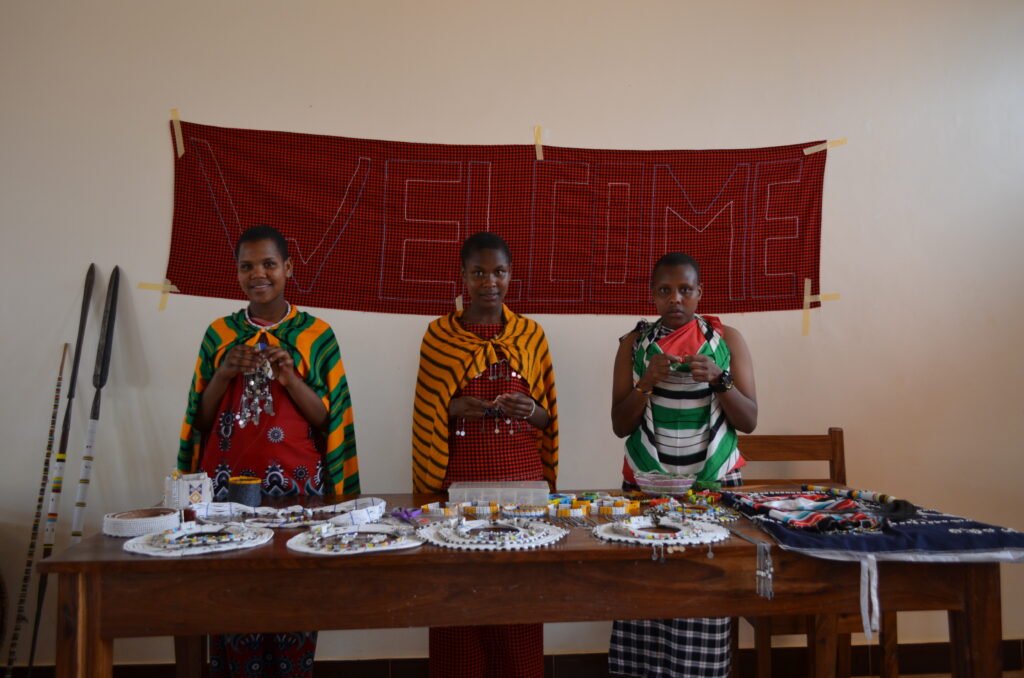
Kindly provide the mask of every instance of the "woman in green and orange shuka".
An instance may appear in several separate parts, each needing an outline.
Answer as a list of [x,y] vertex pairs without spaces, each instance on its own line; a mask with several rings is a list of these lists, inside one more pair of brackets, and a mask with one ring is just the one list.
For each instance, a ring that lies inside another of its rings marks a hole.
[[[237,280],[250,302],[246,308],[211,323],[205,334],[196,364],[178,454],[178,469],[187,472],[204,470],[213,478],[216,498],[226,497],[228,477],[240,475],[259,477],[265,497],[356,493],[360,491],[351,403],[345,374],[334,332],[327,323],[293,307],[283,296],[292,268],[286,241],[280,232],[266,225],[249,228],[236,243]],[[272,634],[240,634],[211,637],[211,666],[214,675],[311,676],[316,644],[316,631]],[[272,373],[268,386],[272,406],[253,418],[242,411],[247,375],[269,369]]]

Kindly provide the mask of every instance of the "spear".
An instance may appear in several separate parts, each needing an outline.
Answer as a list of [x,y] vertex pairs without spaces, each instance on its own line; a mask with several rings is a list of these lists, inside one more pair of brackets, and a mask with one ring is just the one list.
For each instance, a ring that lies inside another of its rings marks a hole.
[[64,342],[55,388],[40,486],[32,526],[25,566],[21,583],[12,633],[8,651],[8,658],[5,677],[11,678],[22,624],[27,621],[26,612],[26,603],[30,586],[33,563],[38,540],[41,515],[48,482],[56,427],[63,381],[64,368],[70,345]]
[[[43,546],[42,559],[48,558],[52,552],[59,507],[67,449],[70,431],[72,407],[76,386],[84,334],[95,277],[95,264],[90,264],[85,281],[71,375],[66,396],[67,402],[61,427],[61,437],[55,462],[48,507]],[[38,577],[35,615],[28,667],[31,673],[37,641],[42,607],[45,599],[48,577],[42,574]]]
[[101,391],[107,380],[112,348],[119,282],[119,268],[115,265],[108,284],[95,367],[92,380],[95,391],[87,430],[75,507],[72,524],[70,543],[75,545],[81,541],[85,510],[87,506],[87,495],[90,482],[92,465],[94,458],[94,448],[100,413]]

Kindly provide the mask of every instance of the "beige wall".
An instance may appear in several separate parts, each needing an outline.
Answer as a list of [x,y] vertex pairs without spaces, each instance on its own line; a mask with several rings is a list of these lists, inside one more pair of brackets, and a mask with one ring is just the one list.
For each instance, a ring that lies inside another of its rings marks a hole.
[[[113,363],[104,401],[87,527],[95,530],[103,513],[157,502],[163,474],[171,468],[192,362],[205,323],[239,306],[234,302],[177,296],[159,313],[158,295],[135,286],[163,279],[168,251],[172,197],[168,109],[179,106],[185,119],[209,124],[427,142],[531,143],[533,125],[542,124],[551,145],[635,148],[751,147],[847,136],[851,143],[830,153],[825,186],[820,287],[843,296],[813,313],[811,335],[802,337],[800,312],[729,316],[752,346],[759,384],[760,432],[790,433],[846,428],[850,483],[999,524],[1024,529],[1020,491],[1024,322],[1021,318],[1022,237],[1024,4],[1016,1],[690,2],[531,1],[195,2],[5,0],[0,5],[0,222],[4,236],[0,284],[5,319],[0,415],[5,460],[0,485],[1,567],[10,592],[16,593],[31,521],[60,342],[74,339],[82,278],[89,260],[100,265],[100,292],[114,264],[122,265],[123,280]],[[427,318],[323,311],[339,335],[353,390],[364,490],[374,492],[409,490],[409,424],[417,345]],[[633,317],[541,316],[554,354],[563,420],[562,487],[607,487],[616,484],[622,451],[606,420],[615,337],[632,325]],[[415,630],[322,634],[321,658],[424,655],[427,633]],[[68,476],[77,478],[102,293],[97,294],[83,360]],[[604,649],[607,624],[549,625],[546,646],[551,653]],[[1003,566],[1004,636],[1024,638],[1024,566]],[[118,642],[118,662],[166,661],[171,653],[168,639]],[[908,615],[900,629],[905,641],[931,641],[946,637],[941,614]],[[40,661],[52,661],[52,625],[47,615]]]

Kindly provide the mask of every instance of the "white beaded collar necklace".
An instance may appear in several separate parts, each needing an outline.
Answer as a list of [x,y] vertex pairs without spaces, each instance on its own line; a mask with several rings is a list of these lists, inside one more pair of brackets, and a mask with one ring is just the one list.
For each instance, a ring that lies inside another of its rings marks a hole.
[[269,330],[274,328],[281,324],[290,316],[292,308],[290,302],[286,302],[287,306],[285,314],[275,323],[268,325],[261,325],[253,321],[250,315],[249,307],[246,307],[245,312],[245,316],[246,322],[255,328],[262,330]]

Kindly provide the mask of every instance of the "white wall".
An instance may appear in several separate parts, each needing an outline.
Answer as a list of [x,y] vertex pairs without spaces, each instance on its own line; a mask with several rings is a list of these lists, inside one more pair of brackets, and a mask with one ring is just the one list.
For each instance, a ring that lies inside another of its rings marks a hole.
[[[95,531],[104,512],[149,505],[158,499],[163,475],[171,468],[195,350],[206,323],[238,306],[237,302],[177,296],[159,313],[158,294],[135,286],[163,279],[168,252],[172,201],[172,159],[167,128],[168,108],[179,107],[185,119],[208,124],[426,142],[531,143],[533,125],[542,124],[551,145],[634,148],[754,147],[847,136],[850,144],[830,152],[825,185],[820,288],[843,296],[813,313],[810,336],[802,337],[800,311],[730,316],[754,351],[761,411],[759,433],[817,432],[833,424],[846,428],[850,484],[899,494],[917,502],[1021,529],[1022,343],[1022,141],[1024,4],[1014,1],[696,2],[530,1],[202,2],[7,0],[0,5],[0,229],[0,296],[5,319],[0,404],[4,467],[0,487],[2,571],[12,596],[17,593],[35,500],[60,342],[74,340],[82,278],[90,260],[101,268],[75,412],[68,477],[77,478],[103,288],[113,264],[122,265],[122,290],[111,375],[106,390],[87,525]],[[364,491],[409,490],[409,423],[417,346],[427,318],[323,311],[339,335],[353,393]],[[541,316],[554,353],[562,417],[561,487],[609,487],[617,483],[622,450],[606,422],[615,338],[633,324],[633,317]],[[425,655],[425,630],[322,634],[320,658]],[[548,652],[599,651],[606,647],[606,624],[548,626]],[[1024,567],[1003,567],[1004,636],[1024,638]],[[119,662],[167,661],[171,642],[163,639],[117,642]],[[900,630],[906,642],[945,639],[942,614],[908,615]],[[51,610],[46,619],[39,661],[53,660]],[[68,529],[72,500],[64,498],[62,534]]]

